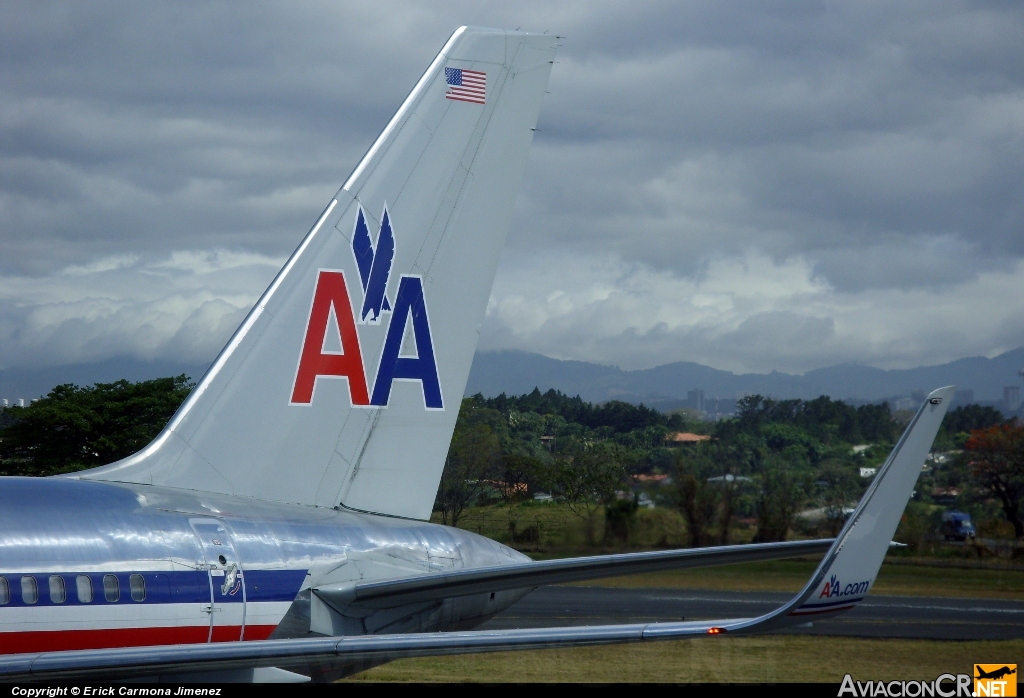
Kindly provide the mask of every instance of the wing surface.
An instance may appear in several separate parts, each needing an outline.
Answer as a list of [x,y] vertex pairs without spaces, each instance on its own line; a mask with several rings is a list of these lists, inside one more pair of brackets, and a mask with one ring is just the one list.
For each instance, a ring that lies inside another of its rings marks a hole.
[[0,658],[0,679],[9,681],[150,677],[195,672],[226,672],[263,667],[279,667],[317,676],[330,666],[367,666],[405,657],[580,646],[771,632],[807,622],[808,616],[821,617],[842,613],[862,601],[873,583],[954,391],[952,386],[930,393],[803,590],[781,607],[760,617],[676,622],[578,627],[308,638],[300,639],[11,655]]
[[368,607],[384,608],[437,599],[514,589],[676,569],[685,569],[822,554],[832,546],[834,539],[728,546],[582,557],[469,569],[376,582],[325,585],[314,588],[313,592],[330,605],[340,608],[353,604]]

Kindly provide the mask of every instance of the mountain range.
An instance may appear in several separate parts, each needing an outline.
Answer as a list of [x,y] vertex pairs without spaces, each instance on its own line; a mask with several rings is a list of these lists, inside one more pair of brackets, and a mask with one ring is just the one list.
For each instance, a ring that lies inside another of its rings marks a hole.
[[[596,403],[615,399],[667,409],[685,405],[690,390],[703,390],[706,400],[721,398],[730,402],[745,394],[760,394],[780,399],[798,398],[811,399],[821,395],[860,402],[878,401],[954,384],[962,391],[973,391],[973,401],[993,403],[1003,398],[1003,386],[1021,386],[1018,370],[1024,367],[1024,346],[992,358],[970,357],[940,365],[898,370],[885,370],[857,364],[844,364],[813,370],[801,375],[777,372],[737,374],[691,362],[676,362],[648,369],[624,370],[616,366],[550,358],[536,353],[508,350],[476,353],[465,394],[523,394],[539,387],[543,392],[552,388]],[[88,385],[98,382],[110,382],[123,378],[133,381],[184,373],[198,380],[209,365],[119,358],[98,362],[38,369],[11,368],[0,371],[0,399],[29,399],[47,394],[54,385],[65,383]]]
[[33,369],[25,368],[11,368],[0,370],[0,406],[5,398],[12,406],[20,399],[24,399],[27,405],[31,399],[46,395],[54,386],[69,383],[84,386],[100,383],[108,383],[123,379],[134,381],[185,374],[195,380],[201,378],[210,364],[189,364],[167,361],[145,361],[133,358],[112,358],[104,361]]
[[759,394],[780,399],[812,399],[822,395],[859,402],[878,401],[954,384],[962,391],[961,401],[969,397],[966,391],[973,391],[973,401],[992,402],[1003,399],[1003,386],[1021,386],[1018,370],[1024,367],[1024,346],[992,358],[980,357],[963,358],[946,364],[898,370],[885,370],[857,364],[844,364],[813,370],[801,375],[777,372],[737,374],[690,362],[677,362],[640,370],[624,370],[617,367],[570,360],[557,360],[538,354],[519,351],[477,352],[465,393],[492,396],[502,393],[521,394],[537,387],[544,391],[551,387],[595,403],[614,399],[672,409],[672,404],[686,401],[690,390],[704,390],[705,399],[722,398],[732,400],[747,394]]

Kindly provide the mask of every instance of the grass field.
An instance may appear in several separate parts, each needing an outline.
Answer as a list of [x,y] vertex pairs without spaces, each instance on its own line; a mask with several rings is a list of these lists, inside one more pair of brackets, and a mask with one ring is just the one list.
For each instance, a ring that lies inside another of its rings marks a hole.
[[354,676],[349,681],[535,682],[779,682],[840,682],[847,672],[856,680],[931,680],[943,673],[972,673],[972,663],[1021,663],[1024,658],[1024,640],[983,642],[956,642],[793,636],[766,637],[725,637],[630,645],[424,658],[400,660]]
[[[459,527],[520,548],[523,540],[512,541],[509,532],[509,521],[514,521],[519,532],[532,533],[532,539],[525,545],[558,551],[578,549],[585,544],[586,523],[563,503],[539,503],[528,501],[509,507],[502,505],[473,507],[466,510],[459,522]],[[652,509],[642,509],[638,512],[632,537],[632,543],[641,547],[658,545],[673,547],[687,545],[686,527],[678,511],[667,508]],[[738,531],[740,538],[735,542],[747,542],[752,532]],[[441,523],[441,517],[436,512],[432,517],[433,523]]]
[[[692,570],[666,572],[605,579],[581,583],[602,586],[638,588],[680,588],[749,591],[798,591],[805,584],[818,564],[818,560],[798,559],[743,564]],[[996,598],[1024,600],[1024,570],[966,569],[903,564],[897,559],[883,564],[871,593],[877,594],[985,598]]]
[[[500,505],[469,508],[459,523],[460,527],[519,547],[536,559],[617,552],[657,545],[686,547],[685,527],[678,512],[663,508],[639,511],[632,546],[589,548],[583,545],[583,522],[563,504],[540,504],[525,502],[510,509]],[[987,598],[1024,599],[1024,569],[1017,563],[1016,569],[964,569],[947,565],[954,560],[917,558],[905,561],[925,564],[906,564],[898,554],[889,555],[872,590],[880,594]],[[598,580],[586,583],[602,586],[733,590],[797,591],[806,583],[817,564],[817,560],[801,559],[746,564]],[[510,519],[514,519],[520,532],[533,528],[539,538],[534,545],[513,543],[509,540],[508,526]],[[736,542],[748,542],[751,531],[736,530]]]

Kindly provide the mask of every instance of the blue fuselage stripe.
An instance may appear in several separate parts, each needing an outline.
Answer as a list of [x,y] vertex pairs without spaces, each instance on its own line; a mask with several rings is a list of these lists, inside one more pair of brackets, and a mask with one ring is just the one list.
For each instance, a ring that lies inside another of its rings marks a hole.
[[[6,579],[9,590],[8,602],[0,606],[15,607],[79,605],[86,603],[99,604],[131,604],[210,603],[210,578],[205,570],[134,572],[107,573],[103,572],[21,573],[0,573],[0,578]],[[249,602],[293,601],[306,575],[306,570],[254,570],[243,570],[245,586],[245,598]],[[214,577],[214,598],[217,603],[241,603],[243,599],[240,585],[224,594],[219,586],[225,577]],[[141,575],[145,583],[145,598],[139,601],[133,600],[131,593],[131,577],[134,573]],[[90,577],[92,590],[92,602],[80,601],[78,595],[78,576]],[[63,580],[65,599],[62,603],[51,596],[50,579],[57,575]],[[107,600],[103,578],[112,575],[118,579],[118,599]],[[22,580],[27,577],[34,578],[38,598],[35,603],[25,603],[22,589],[27,585],[31,588],[31,582]]]
[[859,602],[863,600],[863,596],[852,598],[846,598],[840,601],[836,601],[821,603],[806,603],[800,606],[800,609],[806,609],[823,608],[841,605],[846,605]]

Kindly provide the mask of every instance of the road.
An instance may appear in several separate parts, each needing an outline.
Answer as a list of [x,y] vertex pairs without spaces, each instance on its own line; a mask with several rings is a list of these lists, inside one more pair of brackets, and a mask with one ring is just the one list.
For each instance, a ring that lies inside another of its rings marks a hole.
[[[757,616],[779,606],[791,598],[791,594],[771,592],[739,592],[668,589],[636,589],[596,587],[551,586],[540,588],[479,628],[493,629],[629,623]],[[854,609],[834,619],[815,621],[812,627],[791,629],[786,633],[841,636],[971,640],[1024,639],[1024,601],[933,597],[877,596],[872,594]]]

